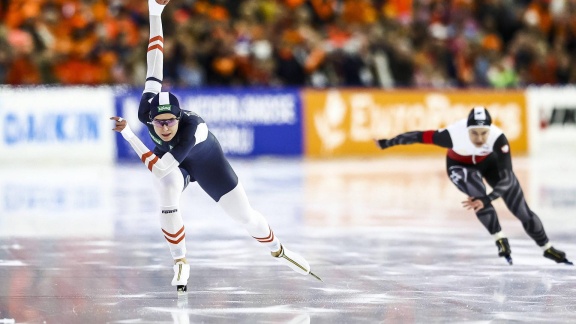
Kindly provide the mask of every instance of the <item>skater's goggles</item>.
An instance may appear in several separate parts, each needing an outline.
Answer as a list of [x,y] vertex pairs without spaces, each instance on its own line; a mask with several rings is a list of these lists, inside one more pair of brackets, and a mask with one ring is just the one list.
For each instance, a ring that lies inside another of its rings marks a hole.
[[175,126],[179,121],[179,119],[177,118],[170,118],[172,119],[167,119],[163,120],[153,119],[151,123],[155,126],[157,127],[161,127],[165,126],[170,127]]

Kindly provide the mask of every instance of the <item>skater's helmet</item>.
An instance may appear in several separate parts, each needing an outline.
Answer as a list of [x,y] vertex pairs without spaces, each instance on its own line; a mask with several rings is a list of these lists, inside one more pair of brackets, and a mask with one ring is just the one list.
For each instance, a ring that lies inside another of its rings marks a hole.
[[170,113],[176,116],[177,119],[179,119],[182,113],[180,107],[179,102],[176,96],[169,92],[161,92],[154,96],[150,103],[150,110],[149,117],[151,121],[158,115],[166,113]]
[[483,128],[488,127],[492,124],[492,120],[490,115],[486,108],[482,106],[475,106],[470,112],[467,119],[467,128]]

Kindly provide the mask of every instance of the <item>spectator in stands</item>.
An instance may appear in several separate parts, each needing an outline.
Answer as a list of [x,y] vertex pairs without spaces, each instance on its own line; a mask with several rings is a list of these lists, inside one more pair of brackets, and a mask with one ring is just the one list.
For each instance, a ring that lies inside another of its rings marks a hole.
[[[568,54],[576,51],[576,4],[565,0],[480,1],[396,0],[293,0],[271,1],[247,0],[232,1],[216,0],[182,1],[167,11],[166,32],[174,42],[167,45],[166,80],[174,86],[282,85],[323,87],[336,86],[387,87],[513,87],[534,84],[566,84],[576,82],[576,61]],[[0,1],[0,44],[6,44],[0,50],[0,84],[137,84],[145,65],[141,59],[148,18],[139,0],[43,0],[31,1]]]

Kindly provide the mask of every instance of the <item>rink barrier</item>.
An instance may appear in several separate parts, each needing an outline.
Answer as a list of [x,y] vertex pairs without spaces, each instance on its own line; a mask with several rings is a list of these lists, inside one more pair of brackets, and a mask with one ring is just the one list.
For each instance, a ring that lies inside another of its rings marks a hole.
[[[281,89],[234,89],[172,90],[178,98],[183,109],[193,110],[204,119],[210,131],[216,135],[226,155],[247,157],[264,155],[297,156],[302,156],[302,141],[301,108],[299,91],[295,89],[285,88]],[[138,121],[137,113],[141,95],[141,91],[125,91],[117,94],[115,98],[115,105],[116,113],[128,120],[132,129],[145,143],[149,147],[153,147],[147,128]],[[132,161],[138,157],[120,135],[116,139],[118,161]]]
[[113,163],[115,147],[113,143],[113,136],[108,118],[113,112],[113,91],[109,88],[76,87],[72,88],[53,87],[37,88],[20,88],[0,87],[0,164],[9,164],[29,162],[44,164],[51,163],[81,162],[90,163]]
[[[337,89],[325,91],[308,89],[303,91],[302,98],[304,110],[305,155],[313,157],[333,157],[357,155],[367,156],[383,154],[376,146],[374,139],[392,138],[400,133],[417,130],[435,130],[443,128],[459,119],[465,118],[473,106],[485,106],[490,111],[494,124],[502,128],[510,142],[512,150],[517,153],[526,153],[528,149],[528,115],[524,91],[438,91],[396,90],[390,91],[367,89]],[[387,150],[386,154],[422,154],[446,151],[432,145],[415,144],[417,145],[396,146]]]
[[[218,136],[226,155],[244,157],[268,155],[322,157],[377,156],[383,154],[376,146],[373,140],[379,138],[389,138],[405,131],[439,129],[467,115],[472,106],[483,105],[490,110],[495,124],[502,128],[511,143],[514,154],[532,153],[537,154],[556,147],[558,151],[576,151],[576,87],[535,87],[516,91],[477,90],[447,91],[356,89],[328,89],[324,90],[287,88],[271,89],[186,89],[174,90],[184,108],[193,110],[205,119],[210,130]],[[54,163],[76,162],[103,163],[138,161],[137,157],[120,135],[112,131],[110,116],[117,115],[126,118],[135,132],[149,147],[154,147],[147,130],[136,118],[142,89],[99,87],[46,87],[26,88],[0,87],[0,164],[25,162]],[[432,145],[417,145],[391,147],[385,154],[417,154],[441,153],[445,151]]]
[[560,153],[565,156],[572,153],[572,157],[576,151],[576,87],[560,87],[545,86],[543,87],[530,87],[526,90],[527,104],[527,109],[530,113],[529,130],[529,152],[532,154],[551,154]]

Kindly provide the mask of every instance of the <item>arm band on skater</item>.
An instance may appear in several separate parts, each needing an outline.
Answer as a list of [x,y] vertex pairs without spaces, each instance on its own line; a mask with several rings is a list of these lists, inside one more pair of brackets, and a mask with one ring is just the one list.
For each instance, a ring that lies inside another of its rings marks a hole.
[[422,133],[422,143],[425,144],[433,144],[433,139],[434,131],[425,131],[423,132]]

